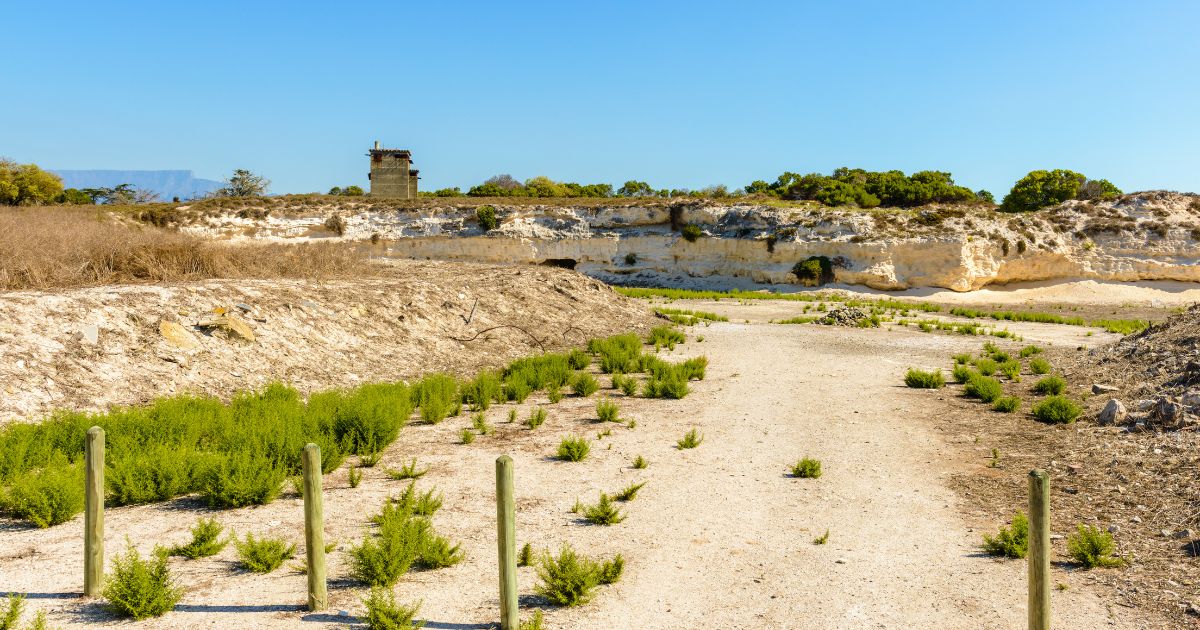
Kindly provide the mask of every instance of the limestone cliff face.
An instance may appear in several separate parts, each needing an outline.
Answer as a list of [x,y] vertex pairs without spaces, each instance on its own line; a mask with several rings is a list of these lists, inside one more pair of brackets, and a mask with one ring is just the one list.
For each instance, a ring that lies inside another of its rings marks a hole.
[[[829,209],[806,204],[760,205],[745,203],[655,203],[605,206],[509,205],[494,202],[501,226],[485,234],[476,221],[474,200],[456,200],[443,206],[395,207],[350,203],[316,208],[275,207],[259,213],[204,213],[181,227],[185,230],[218,238],[292,240],[341,238],[355,242],[381,257],[444,259],[500,263],[559,263],[613,283],[684,286],[748,286],[756,284],[796,284],[793,265],[809,256],[826,256],[834,262],[835,282],[885,289],[941,287],[964,292],[996,283],[1075,278],[1127,281],[1144,280],[1200,281],[1200,196],[1154,191],[1105,202],[1071,202],[1035,213],[1012,215],[980,207],[930,207],[918,209]],[[697,225],[703,234],[692,243],[681,237],[678,226]],[[333,214],[340,216],[345,229],[340,237],[324,226]]]

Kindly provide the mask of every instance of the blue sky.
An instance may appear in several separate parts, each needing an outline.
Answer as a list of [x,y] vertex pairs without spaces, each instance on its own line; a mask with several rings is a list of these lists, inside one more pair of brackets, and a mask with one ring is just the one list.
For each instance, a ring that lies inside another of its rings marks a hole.
[[1063,167],[1110,179],[1127,191],[1154,188],[1200,191],[1200,3],[1194,2],[722,2],[355,2],[22,2],[4,7],[0,155],[57,169],[192,169],[201,177],[222,179],[235,168],[247,168],[273,179],[272,192],[307,192],[366,182],[366,151],[374,140],[413,150],[424,188],[467,187],[497,173],[593,183],[643,179],[658,187],[740,186],[787,171],[824,172],[843,165],[873,169],[950,170],[961,184],[1001,194],[1030,169]]

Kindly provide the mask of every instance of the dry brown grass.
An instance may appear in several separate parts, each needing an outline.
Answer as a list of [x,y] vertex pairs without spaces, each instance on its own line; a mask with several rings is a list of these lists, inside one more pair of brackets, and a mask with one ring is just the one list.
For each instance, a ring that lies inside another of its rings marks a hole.
[[146,225],[133,225],[113,220],[103,211],[95,208],[0,208],[0,290],[64,288],[122,283],[189,281],[213,278],[329,278],[373,273],[373,268],[355,247],[338,243],[289,245],[279,244],[235,245],[212,241]]

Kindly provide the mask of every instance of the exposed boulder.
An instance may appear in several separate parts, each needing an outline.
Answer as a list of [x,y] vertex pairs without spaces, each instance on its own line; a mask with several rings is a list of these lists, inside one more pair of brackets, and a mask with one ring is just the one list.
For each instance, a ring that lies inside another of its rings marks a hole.
[[1129,415],[1123,403],[1116,399],[1110,399],[1098,416],[1098,421],[1100,425],[1109,425],[1122,424]]

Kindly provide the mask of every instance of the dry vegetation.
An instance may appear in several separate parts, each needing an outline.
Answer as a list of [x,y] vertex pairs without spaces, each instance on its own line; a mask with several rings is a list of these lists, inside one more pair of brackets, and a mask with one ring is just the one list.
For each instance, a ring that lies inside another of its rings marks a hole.
[[191,281],[215,278],[322,278],[359,276],[373,272],[362,254],[342,244],[264,245],[234,246],[145,225],[132,225],[109,219],[107,213],[92,208],[0,208],[0,290],[53,289],[120,283],[145,283]]

